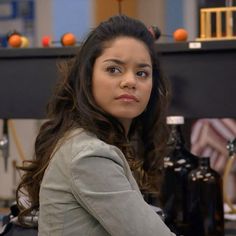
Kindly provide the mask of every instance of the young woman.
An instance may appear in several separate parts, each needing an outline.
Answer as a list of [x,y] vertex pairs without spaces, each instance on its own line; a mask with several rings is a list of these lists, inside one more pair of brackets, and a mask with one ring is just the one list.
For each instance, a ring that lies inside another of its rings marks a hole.
[[[72,236],[79,235],[103,236],[107,235],[118,236],[152,236],[156,235],[167,236],[173,235],[157,214],[144,200],[138,186],[143,190],[157,189],[157,179],[167,138],[165,131],[165,116],[168,93],[165,80],[161,77],[154,47],[154,39],[143,23],[137,20],[124,16],[114,16],[107,21],[103,22],[91,32],[79,50],[78,54],[68,66],[63,69],[65,73],[63,79],[57,88],[48,107],[48,119],[41,127],[35,146],[35,159],[21,169],[26,171],[18,188],[18,199],[22,192],[28,196],[30,204],[28,208],[18,203],[21,210],[19,221],[24,224],[24,217],[31,213],[39,211],[39,236],[54,235]],[[139,177],[138,184],[133,177],[134,173]]]

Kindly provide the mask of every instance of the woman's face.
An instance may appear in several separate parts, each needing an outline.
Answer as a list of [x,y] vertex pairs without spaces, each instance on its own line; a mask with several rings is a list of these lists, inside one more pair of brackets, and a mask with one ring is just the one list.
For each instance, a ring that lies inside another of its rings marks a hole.
[[94,98],[98,106],[121,122],[127,132],[133,119],[142,113],[145,109],[149,100],[152,88],[152,64],[150,55],[146,46],[143,42],[130,37],[120,37],[110,42],[103,52],[101,56],[97,58],[94,65],[92,81],[92,90]]

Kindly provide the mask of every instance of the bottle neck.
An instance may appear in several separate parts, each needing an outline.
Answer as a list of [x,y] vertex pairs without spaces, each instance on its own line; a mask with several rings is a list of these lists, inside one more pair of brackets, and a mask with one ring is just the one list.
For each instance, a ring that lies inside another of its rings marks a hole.
[[170,134],[170,138],[169,143],[171,144],[175,144],[177,146],[184,146],[185,143],[184,140],[182,132],[182,125],[178,124],[172,124],[174,125],[170,125],[170,130],[171,128]]

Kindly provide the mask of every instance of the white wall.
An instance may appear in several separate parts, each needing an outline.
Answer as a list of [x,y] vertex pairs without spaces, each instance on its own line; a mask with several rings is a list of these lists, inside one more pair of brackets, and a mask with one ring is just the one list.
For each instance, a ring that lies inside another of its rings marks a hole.
[[184,5],[183,3],[184,10],[183,8],[184,16],[183,15],[184,22],[184,27],[188,32],[188,40],[194,40],[198,37],[197,32],[197,1],[195,0],[184,0]]
[[[165,0],[138,0],[138,13],[139,19],[143,21],[147,26],[151,26],[152,25],[156,26],[160,29],[163,34],[165,33]],[[161,38],[160,37],[160,41],[162,41],[165,39]]]

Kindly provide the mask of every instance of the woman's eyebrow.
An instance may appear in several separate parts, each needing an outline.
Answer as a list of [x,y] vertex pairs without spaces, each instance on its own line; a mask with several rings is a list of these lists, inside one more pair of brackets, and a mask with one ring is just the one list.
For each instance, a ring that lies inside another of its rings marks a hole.
[[[107,59],[103,61],[106,62],[113,62],[117,64],[122,65],[126,64],[126,62],[118,59],[109,58],[111,59]],[[137,67],[142,68],[146,67],[153,68],[151,67],[153,66],[148,63],[137,63]]]
[[152,68],[152,67],[153,66],[148,63],[138,63],[137,66],[141,68],[147,67]]
[[104,60],[104,62],[113,62],[117,64],[124,65],[125,63],[125,62],[118,59],[115,59],[112,58]]

